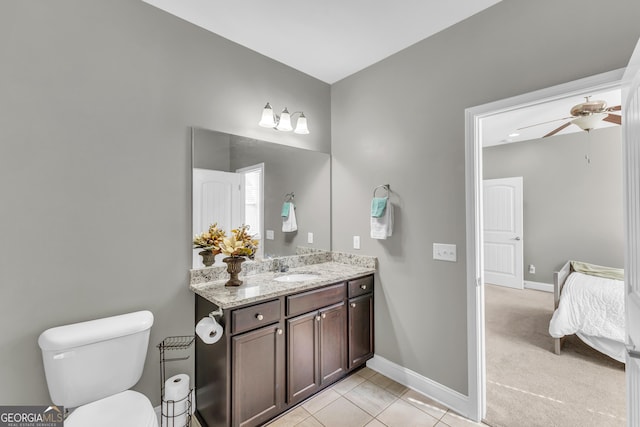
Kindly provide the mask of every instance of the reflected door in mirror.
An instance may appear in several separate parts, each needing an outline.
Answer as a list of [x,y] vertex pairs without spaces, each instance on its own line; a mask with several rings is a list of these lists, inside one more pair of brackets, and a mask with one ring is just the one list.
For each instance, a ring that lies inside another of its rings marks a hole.
[[[241,225],[244,221],[244,178],[243,174],[225,172],[213,170],[194,168],[193,173],[193,235],[199,234],[207,231],[210,225],[215,223],[228,234],[232,228]],[[200,268],[205,267],[198,253],[202,249],[193,249],[193,268]],[[215,265],[222,265],[222,255],[217,255]]]

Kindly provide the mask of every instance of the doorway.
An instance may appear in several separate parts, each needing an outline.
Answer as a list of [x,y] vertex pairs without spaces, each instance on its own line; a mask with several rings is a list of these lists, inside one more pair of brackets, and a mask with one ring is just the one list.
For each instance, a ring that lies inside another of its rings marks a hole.
[[485,314],[484,310],[485,300],[484,277],[483,267],[484,263],[482,227],[483,222],[482,205],[482,157],[480,129],[482,119],[524,107],[537,105],[563,98],[580,96],[586,91],[604,90],[619,87],[624,70],[616,70],[611,72],[512,98],[472,108],[466,110],[466,135],[467,147],[466,166],[467,244],[467,266],[468,290],[467,294],[468,312],[467,320],[468,332],[469,412],[471,418],[479,421],[486,414],[486,367],[484,335]]

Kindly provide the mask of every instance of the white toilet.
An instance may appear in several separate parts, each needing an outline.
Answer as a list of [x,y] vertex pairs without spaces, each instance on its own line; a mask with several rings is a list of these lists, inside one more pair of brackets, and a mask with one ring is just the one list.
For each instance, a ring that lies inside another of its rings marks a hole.
[[158,422],[150,400],[142,394],[128,389],[136,384],[142,375],[153,318],[153,314],[147,310],[53,328],[43,332],[37,341],[42,351],[45,373],[51,399],[54,404],[63,405],[65,409],[76,408],[64,422],[65,427],[158,427]]

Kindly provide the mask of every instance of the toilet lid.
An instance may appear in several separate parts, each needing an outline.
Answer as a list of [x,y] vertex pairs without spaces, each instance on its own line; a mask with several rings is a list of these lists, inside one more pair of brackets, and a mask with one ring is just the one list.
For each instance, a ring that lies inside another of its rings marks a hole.
[[131,390],[127,390],[122,392],[79,407],[72,412],[64,422],[65,427],[158,427],[157,417],[151,403],[145,395]]

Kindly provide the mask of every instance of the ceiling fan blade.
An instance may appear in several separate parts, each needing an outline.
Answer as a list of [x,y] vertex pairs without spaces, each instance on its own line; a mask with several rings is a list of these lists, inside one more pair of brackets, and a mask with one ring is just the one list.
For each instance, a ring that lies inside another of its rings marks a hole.
[[561,131],[572,124],[571,122],[568,122],[557,128],[542,137],[544,138],[552,136]]
[[613,114],[608,114],[603,120],[611,123],[615,123],[616,124],[621,125],[621,116]]
[[609,111],[621,111],[621,105],[617,105],[619,106],[610,107],[605,110]]
[[558,121],[570,119],[575,118],[572,116],[569,117],[561,118],[543,122],[518,128],[515,130],[521,130],[533,127],[540,125],[551,123]]

